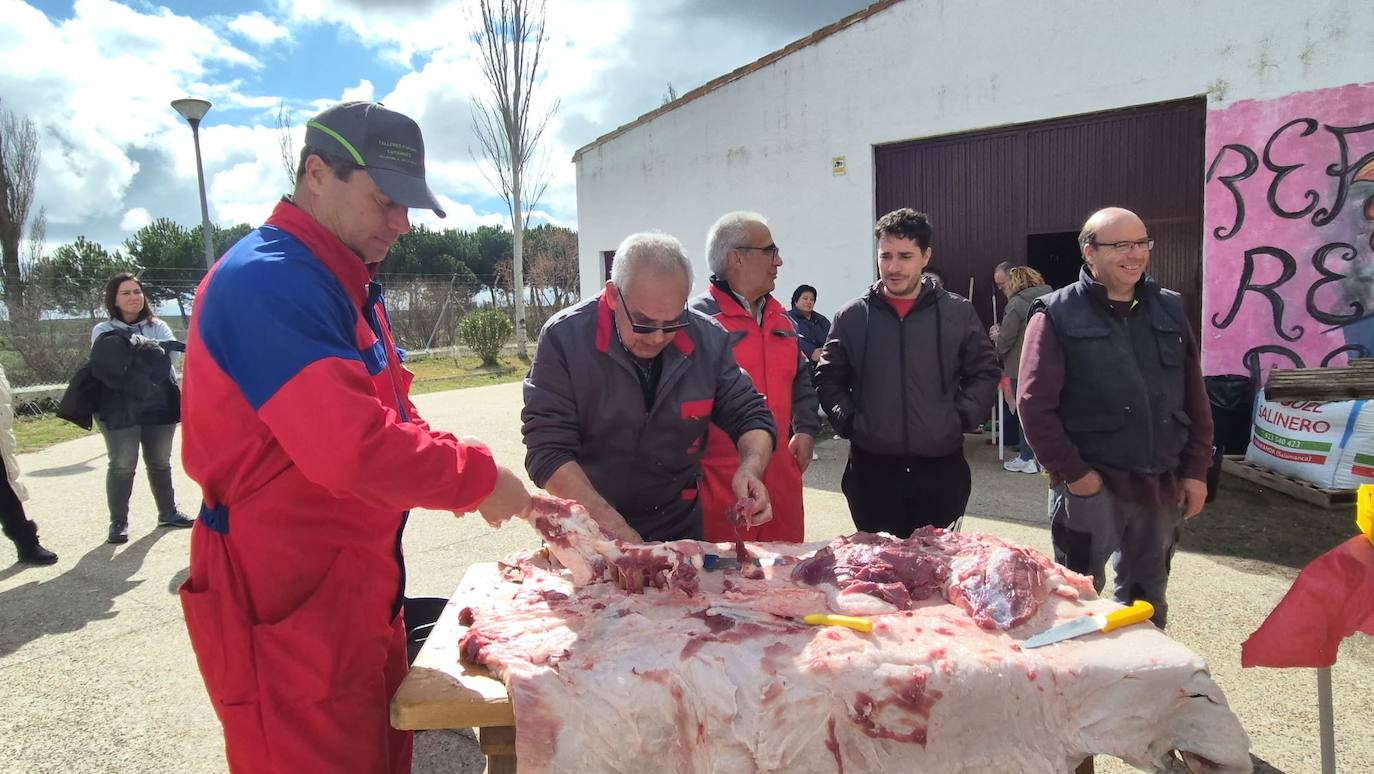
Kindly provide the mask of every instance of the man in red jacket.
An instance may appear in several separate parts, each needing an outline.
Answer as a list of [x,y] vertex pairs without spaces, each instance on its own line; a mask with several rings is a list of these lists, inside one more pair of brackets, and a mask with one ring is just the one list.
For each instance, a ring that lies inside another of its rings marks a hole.
[[[767,402],[781,439],[791,427],[788,444],[778,443],[762,478],[774,510],[771,522],[738,530],[744,540],[800,542],[804,539],[802,475],[812,460],[815,438],[819,430],[818,399],[795,328],[781,304],[771,296],[782,259],[764,217],[752,212],[731,212],[718,219],[707,234],[707,260],[711,273],[709,290],[692,300],[691,307],[712,317],[732,334],[734,357]],[[730,484],[740,462],[733,443],[720,428],[712,425],[702,463],[704,478],[700,492],[706,541],[733,541],[737,529],[727,518],[735,498]]]
[[234,772],[408,772],[412,738],[389,727],[388,702],[407,669],[402,605],[405,583],[401,538],[409,508],[481,512],[493,525],[528,508],[529,495],[516,475],[495,464],[487,448],[432,429],[420,418],[407,394],[413,376],[401,367],[374,272],[394,241],[409,228],[408,207],[441,208],[425,183],[421,132],[415,122],[376,103],[352,102],[330,108],[308,123],[294,194],[279,203],[268,221],[231,248],[201,283],[187,349],[183,398],[183,466],[203,489],[203,504],[192,534],[190,575],[180,592],[190,638],[214,709],[223,725],[228,765]]

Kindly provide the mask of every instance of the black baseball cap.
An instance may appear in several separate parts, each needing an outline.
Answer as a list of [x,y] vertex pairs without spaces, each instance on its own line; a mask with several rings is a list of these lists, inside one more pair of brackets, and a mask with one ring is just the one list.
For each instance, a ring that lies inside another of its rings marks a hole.
[[305,137],[306,146],[349,159],[366,170],[383,193],[393,201],[406,207],[432,209],[441,219],[447,215],[425,181],[423,137],[417,123],[406,116],[386,108],[381,103],[356,101],[339,104],[326,110],[308,122]]

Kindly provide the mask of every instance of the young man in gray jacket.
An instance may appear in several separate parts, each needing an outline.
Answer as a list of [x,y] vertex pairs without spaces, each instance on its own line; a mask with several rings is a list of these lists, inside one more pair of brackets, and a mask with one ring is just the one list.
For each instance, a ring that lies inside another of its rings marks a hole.
[[885,215],[876,225],[878,280],[865,295],[843,306],[836,314],[816,372],[822,406],[839,434],[851,440],[850,457],[841,483],[857,529],[867,532],[887,532],[903,539],[922,526],[948,527],[963,514],[971,489],[971,474],[963,453],[963,433],[977,426],[993,406],[1000,372],[994,349],[971,303],[921,276],[931,257],[932,228],[926,215],[905,207]]

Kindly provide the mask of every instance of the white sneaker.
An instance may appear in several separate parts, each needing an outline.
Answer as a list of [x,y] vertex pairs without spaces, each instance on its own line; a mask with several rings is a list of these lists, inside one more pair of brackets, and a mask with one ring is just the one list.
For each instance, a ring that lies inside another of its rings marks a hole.
[[1002,467],[1005,471],[1018,473],[1022,472],[1026,472],[1022,460],[1018,457],[1014,457],[1004,462]]
[[1034,459],[1024,461],[1024,462],[1020,472],[1031,474],[1038,474],[1040,471],[1038,464]]
[[820,459],[819,456],[817,452],[813,451],[812,457],[812,461],[817,461]]

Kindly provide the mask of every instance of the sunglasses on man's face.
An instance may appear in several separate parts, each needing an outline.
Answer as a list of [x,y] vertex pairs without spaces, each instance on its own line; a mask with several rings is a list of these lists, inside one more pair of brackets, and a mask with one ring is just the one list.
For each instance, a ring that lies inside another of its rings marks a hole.
[[625,312],[633,333],[640,335],[649,335],[657,333],[670,333],[688,327],[689,321],[686,316],[686,311],[677,321],[661,326],[638,323],[634,320],[638,315],[632,311],[625,299],[622,291],[617,286],[616,290],[622,306]]

